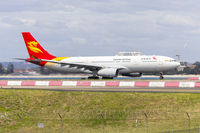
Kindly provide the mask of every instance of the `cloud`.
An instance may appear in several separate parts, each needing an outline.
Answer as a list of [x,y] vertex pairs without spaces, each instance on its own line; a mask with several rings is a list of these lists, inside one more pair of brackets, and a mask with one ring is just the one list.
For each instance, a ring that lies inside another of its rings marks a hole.
[[20,17],[19,19],[24,25],[29,26],[34,26],[36,23],[36,21],[32,19],[26,19],[22,18],[22,20]]
[[86,43],[86,39],[84,38],[80,38],[76,37],[78,38],[72,38],[73,42],[76,43],[81,44],[85,44]]
[[[66,52],[70,55],[77,56],[86,55],[113,55],[120,51],[140,51],[146,54],[155,54],[173,56],[176,49],[183,48],[184,41],[193,40],[190,47],[200,48],[199,44],[200,40],[199,35],[200,27],[199,23],[200,19],[198,12],[200,9],[197,0],[181,2],[181,0],[167,1],[154,0],[150,2],[147,0],[125,0],[127,1],[119,0],[83,0],[67,0],[50,0],[46,1],[32,0],[20,0],[15,2],[11,0],[0,2],[0,29],[1,43],[4,44],[3,48],[11,53],[6,57],[7,53],[3,51],[1,57],[10,58],[11,57],[26,57],[27,53],[24,47],[24,43],[20,33],[23,31],[30,31],[41,43],[47,50],[59,56],[65,56]],[[182,50],[185,57],[195,55],[195,51],[193,48]],[[196,56],[191,60],[197,60]]]
[[184,16],[171,14],[170,14],[166,15],[165,15],[163,19],[163,22],[166,23],[178,26],[188,26],[193,27],[200,26],[200,24],[199,24],[197,20],[196,22],[193,18],[185,16],[187,17]]
[[11,28],[13,25],[5,22],[0,19],[0,29],[2,29]]

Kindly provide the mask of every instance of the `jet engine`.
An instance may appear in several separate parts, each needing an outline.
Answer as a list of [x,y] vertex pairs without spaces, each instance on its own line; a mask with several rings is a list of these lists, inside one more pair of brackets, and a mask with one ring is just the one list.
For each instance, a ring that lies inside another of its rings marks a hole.
[[98,76],[107,77],[117,77],[119,72],[118,73],[118,69],[114,68],[106,68],[102,69],[97,72]]
[[122,74],[122,76],[135,77],[141,77],[142,75],[142,73],[128,73],[126,74]]

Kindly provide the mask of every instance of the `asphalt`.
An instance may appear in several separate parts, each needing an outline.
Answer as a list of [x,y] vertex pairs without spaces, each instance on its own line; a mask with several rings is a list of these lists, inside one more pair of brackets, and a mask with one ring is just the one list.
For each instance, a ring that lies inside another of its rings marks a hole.
[[200,93],[200,88],[183,88],[165,87],[147,87],[149,88],[143,87],[49,87],[38,87],[40,86],[35,87],[29,86],[31,87],[15,86],[17,87],[9,86],[4,86],[6,87],[1,87],[1,89],[7,89],[24,90],[36,90],[51,91],[55,91],[68,92],[72,91],[87,92],[133,92],[150,93]]

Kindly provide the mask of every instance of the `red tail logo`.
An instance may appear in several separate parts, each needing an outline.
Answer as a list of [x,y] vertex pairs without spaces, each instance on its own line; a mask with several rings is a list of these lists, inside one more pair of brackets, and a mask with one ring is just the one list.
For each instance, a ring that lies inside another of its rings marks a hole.
[[31,42],[27,42],[28,46],[28,47],[32,52],[39,53],[44,53],[38,48],[37,47],[38,42],[32,41]]
[[29,32],[23,32],[22,34],[27,48],[29,55],[31,59],[48,59],[50,60],[56,58],[56,57],[48,53],[35,39]]

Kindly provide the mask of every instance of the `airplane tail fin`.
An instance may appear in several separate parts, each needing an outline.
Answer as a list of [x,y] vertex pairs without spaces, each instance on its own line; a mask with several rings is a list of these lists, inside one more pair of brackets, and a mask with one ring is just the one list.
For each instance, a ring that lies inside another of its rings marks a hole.
[[24,39],[26,46],[31,60],[32,59],[46,59],[50,60],[56,58],[56,57],[48,53],[37,41],[31,34],[32,33],[26,32],[22,32],[22,35]]

